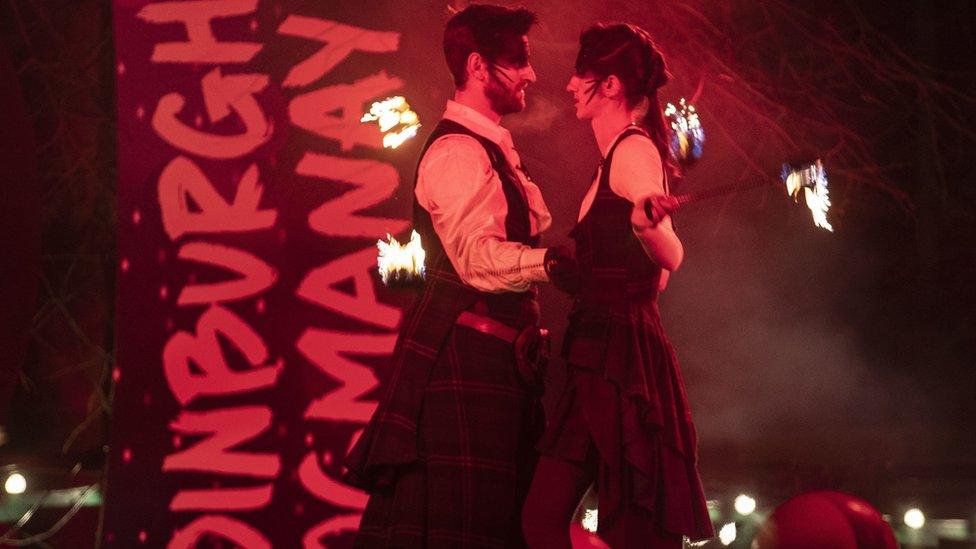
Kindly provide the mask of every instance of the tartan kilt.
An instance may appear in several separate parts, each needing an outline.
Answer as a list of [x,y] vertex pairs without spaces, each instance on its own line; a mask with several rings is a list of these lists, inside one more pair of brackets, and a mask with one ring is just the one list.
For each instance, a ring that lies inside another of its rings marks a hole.
[[536,394],[528,390],[517,377],[512,343],[464,326],[453,326],[424,386],[417,435],[418,460],[402,469],[392,485],[374,488],[363,516],[354,547],[488,547],[507,548],[524,546],[520,521],[522,507],[536,462],[534,447],[544,426],[541,404]]

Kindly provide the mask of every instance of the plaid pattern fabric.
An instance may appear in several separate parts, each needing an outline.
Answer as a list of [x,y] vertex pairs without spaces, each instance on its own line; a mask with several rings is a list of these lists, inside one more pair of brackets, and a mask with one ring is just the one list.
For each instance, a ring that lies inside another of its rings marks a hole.
[[[513,344],[463,326],[455,326],[455,319],[467,309],[517,328],[539,322],[534,292],[493,294],[481,293],[462,283],[448,260],[427,212],[414,201],[414,222],[425,246],[429,263],[425,286],[403,321],[383,399],[359,440],[346,458],[344,480],[371,493],[356,541],[356,547],[516,547],[521,544],[520,511],[533,466],[533,446],[541,429],[541,407],[537,397],[526,390],[517,377]],[[440,136],[453,132],[474,136],[484,146],[503,184],[508,202],[507,239],[531,244],[528,206],[517,187],[514,173],[497,145],[453,122],[443,120],[428,139],[427,147]]]
[[614,193],[609,184],[610,165],[617,146],[626,138],[633,135],[647,135],[641,128],[634,127],[625,131],[611,147],[603,161],[598,189],[592,205],[582,220],[575,226],[570,235],[576,242],[576,257],[580,267],[582,283],[581,297],[594,300],[611,301],[639,298],[655,298],[661,270],[646,254],[631,229],[630,218],[632,203]]
[[572,369],[570,378],[539,447],[544,454],[570,461],[583,461],[591,443],[595,445],[601,458],[597,482],[600,496],[599,523],[601,532],[635,513],[653,517],[652,527],[660,534],[683,534],[697,540],[712,536],[712,529],[696,465],[697,441],[678,361],[662,327],[656,300],[661,269],[646,255],[630,226],[631,203],[613,192],[609,184],[610,165],[617,145],[628,136],[645,133],[636,127],[623,133],[607,154],[593,205],[571,233],[576,241],[583,287],[573,307],[562,353]]
[[356,547],[519,547],[523,545],[520,527],[520,513],[535,464],[535,453],[532,448],[542,428],[540,403],[517,381],[509,343],[463,326],[456,326],[432,370],[423,392],[423,404],[419,420],[419,460],[410,466],[390,489],[373,492],[363,517]]

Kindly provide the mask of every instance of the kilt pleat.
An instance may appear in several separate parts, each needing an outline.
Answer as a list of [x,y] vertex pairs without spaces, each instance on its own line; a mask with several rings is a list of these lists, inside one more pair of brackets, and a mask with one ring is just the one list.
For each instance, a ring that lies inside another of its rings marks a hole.
[[507,548],[523,546],[520,522],[521,509],[536,461],[534,446],[542,430],[541,407],[538,398],[522,387],[517,377],[510,343],[462,326],[455,326],[433,369],[423,393],[419,430],[419,461],[401,474],[391,489],[374,491],[364,514],[356,546],[361,548],[416,547],[487,547]]

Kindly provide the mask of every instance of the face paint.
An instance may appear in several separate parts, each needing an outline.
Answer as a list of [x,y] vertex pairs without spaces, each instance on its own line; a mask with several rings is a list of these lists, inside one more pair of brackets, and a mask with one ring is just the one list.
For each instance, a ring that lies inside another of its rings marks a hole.
[[530,53],[528,39],[524,34],[520,36],[509,36],[501,39],[501,45],[495,57],[494,61],[517,68],[522,68],[528,65]]
[[[529,65],[529,47],[527,37],[523,35],[503,40],[497,56],[489,62],[489,78],[485,91],[494,111],[502,115],[519,112],[525,108],[525,90],[529,82],[534,81],[534,76]],[[527,66],[532,77],[525,76]]]
[[604,79],[589,79],[582,82],[588,86],[583,90],[587,95],[586,104],[590,103],[593,99]]

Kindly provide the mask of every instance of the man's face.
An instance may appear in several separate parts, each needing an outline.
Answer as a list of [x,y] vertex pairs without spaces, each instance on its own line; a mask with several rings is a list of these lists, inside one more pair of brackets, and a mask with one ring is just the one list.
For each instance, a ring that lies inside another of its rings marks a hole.
[[527,36],[523,35],[519,37],[514,37],[505,46],[503,55],[491,63],[488,82],[485,88],[485,93],[490,102],[492,109],[500,115],[510,114],[522,111],[526,106],[526,89],[529,84],[536,81],[536,75],[529,61],[529,46]]

